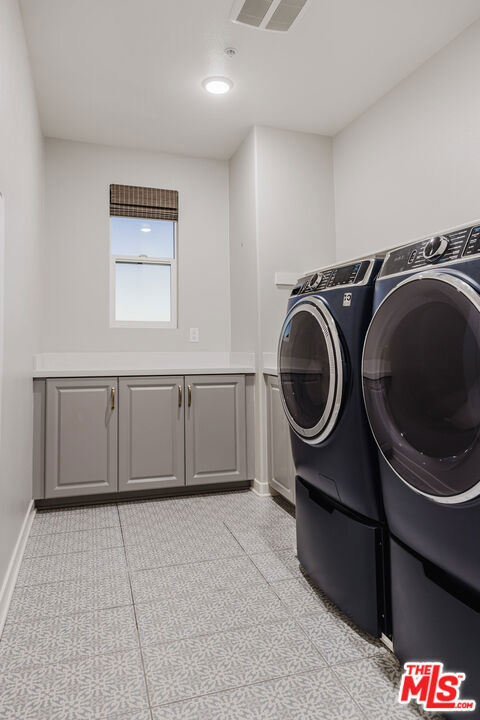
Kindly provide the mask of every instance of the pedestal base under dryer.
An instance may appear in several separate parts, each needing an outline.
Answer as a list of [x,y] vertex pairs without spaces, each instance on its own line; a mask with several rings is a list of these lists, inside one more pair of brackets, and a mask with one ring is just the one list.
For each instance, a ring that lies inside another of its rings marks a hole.
[[374,636],[389,633],[385,625],[383,527],[358,516],[297,477],[296,486],[297,550],[300,563],[318,587],[324,591],[330,599],[362,629]]
[[454,578],[392,539],[391,543],[392,619],[394,651],[402,664],[412,661],[435,661],[444,663],[444,671],[466,672],[466,678],[461,687],[461,698],[477,701],[477,709],[473,712],[441,712],[445,718],[480,718],[480,595]]

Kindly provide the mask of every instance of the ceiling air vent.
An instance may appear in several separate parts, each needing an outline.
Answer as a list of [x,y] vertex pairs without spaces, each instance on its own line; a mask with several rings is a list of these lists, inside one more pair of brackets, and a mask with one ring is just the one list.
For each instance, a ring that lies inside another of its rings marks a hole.
[[232,10],[231,19],[235,22],[262,29],[284,32],[289,30],[309,0],[236,0]]

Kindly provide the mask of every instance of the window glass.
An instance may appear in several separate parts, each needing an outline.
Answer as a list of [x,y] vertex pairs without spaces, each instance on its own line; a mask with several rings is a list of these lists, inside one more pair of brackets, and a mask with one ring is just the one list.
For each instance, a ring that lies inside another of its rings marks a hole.
[[174,258],[174,221],[110,216],[111,251],[112,255],[135,256],[144,255],[148,257]]
[[171,269],[170,265],[142,263],[115,262],[115,320],[120,321],[171,322]]

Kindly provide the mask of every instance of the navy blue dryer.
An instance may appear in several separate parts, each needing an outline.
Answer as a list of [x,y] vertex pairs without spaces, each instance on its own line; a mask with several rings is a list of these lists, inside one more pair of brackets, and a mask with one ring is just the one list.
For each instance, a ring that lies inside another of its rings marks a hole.
[[449,670],[467,673],[464,695],[475,698],[480,707],[480,468],[480,224],[461,227],[389,252],[375,284],[375,313],[366,337],[363,361],[363,379],[366,409],[380,452],[382,486],[387,522],[392,535],[391,550],[393,636],[395,651],[402,660],[441,660]]
[[382,261],[372,258],[322,270],[302,278],[294,289],[288,305],[288,313],[281,331],[278,354],[280,396],[291,428],[292,449],[296,472],[297,546],[300,563],[320,588],[363,629],[376,636],[386,631],[383,526],[383,510],[379,486],[377,457],[364,409],[361,384],[361,354],[366,330],[371,319],[374,280]]

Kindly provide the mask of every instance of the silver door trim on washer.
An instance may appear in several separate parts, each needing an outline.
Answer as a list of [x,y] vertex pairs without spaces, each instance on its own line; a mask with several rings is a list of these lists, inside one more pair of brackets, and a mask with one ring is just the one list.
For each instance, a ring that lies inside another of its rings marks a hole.
[[[456,276],[444,272],[433,270],[428,271],[419,272],[403,281],[389,291],[376,310],[370,322],[365,338],[362,355],[362,391],[365,408],[367,407],[365,397],[365,387],[363,381],[365,362],[365,351],[366,343],[377,313],[390,296],[394,294],[398,288],[416,281],[426,279],[432,279],[441,281],[453,287],[462,294],[472,303],[476,310],[480,313],[480,296],[468,283]],[[406,481],[395,469],[390,463],[382,451],[378,442],[369,417],[368,412],[366,412],[371,431],[381,455],[398,478],[411,490],[439,504],[460,504],[480,496],[480,481],[473,486],[468,490],[456,495],[448,496],[438,496],[423,492]]]
[[[299,300],[288,313],[281,329],[280,338],[277,354],[277,362],[279,381],[280,396],[285,414],[290,425],[297,435],[305,442],[309,444],[318,444],[326,439],[335,427],[341,406],[343,389],[342,347],[335,322],[325,303],[317,297],[308,296],[304,299]],[[324,335],[329,360],[330,382],[326,406],[324,411],[318,423],[312,428],[306,429],[297,424],[290,413],[285,400],[281,378],[281,349],[283,341],[284,331],[294,316],[301,312],[309,312],[317,321]]]

